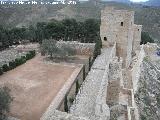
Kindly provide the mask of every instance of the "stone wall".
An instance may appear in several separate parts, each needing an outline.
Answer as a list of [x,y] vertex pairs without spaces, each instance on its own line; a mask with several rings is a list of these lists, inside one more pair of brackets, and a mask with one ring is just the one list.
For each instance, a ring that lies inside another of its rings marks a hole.
[[[52,115],[50,114],[54,115],[53,112],[54,114],[54,110],[58,109],[64,111],[63,106],[64,100],[66,95],[70,94],[71,95],[76,91],[74,91],[70,89],[74,88],[74,85],[77,79],[78,80],[84,81],[80,79],[84,78],[83,77],[82,75],[83,71],[82,72],[83,68],[83,65],[80,65],[72,74],[68,80],[66,82],[62,88],[56,96],[50,105],[47,109],[46,111],[41,118],[41,120],[49,120],[47,119],[51,116],[48,115]],[[69,97],[71,97],[70,95]]]
[[[69,109],[70,107],[73,103],[71,102],[72,98],[74,101],[76,94],[76,82],[78,82],[78,83],[81,87],[81,83],[82,84],[84,80],[83,81],[84,76],[83,78],[84,74],[84,69],[82,68],[86,67],[84,65],[81,69],[81,70],[75,79],[73,84],[72,84],[70,88],[66,94],[68,102],[67,100],[67,104]],[[63,98],[63,101],[59,107],[56,109],[64,112],[65,112],[64,107],[64,102],[65,102]]]
[[139,77],[140,77],[141,67],[142,62],[145,56],[145,54],[144,49],[142,44],[141,49],[141,50],[137,56],[137,58],[136,65],[135,63],[132,69],[132,78],[133,84],[134,94],[137,90]]
[[135,25],[134,23],[134,30],[133,43],[133,51],[136,52],[138,50],[140,50],[141,34],[142,29],[142,25]]
[[115,57],[109,65],[109,78],[107,94],[107,104],[112,105],[114,102],[114,104],[119,102],[119,95],[121,86],[122,74],[122,60],[120,59],[117,58],[119,57]]
[[98,56],[94,62],[92,67],[91,70],[87,76],[80,89],[73,104],[70,109],[70,113],[75,114],[73,115],[85,117],[92,120],[96,120],[98,119],[105,120],[109,120],[110,112],[109,113],[109,108],[106,103],[106,95],[108,80],[108,74],[109,64],[115,54],[115,50],[116,48],[115,44],[110,48],[106,48],[102,49],[102,54]]
[[129,67],[130,64],[132,59],[132,50],[138,49],[139,45],[138,44],[141,38],[141,30],[142,26],[134,24],[134,13],[133,11],[123,10],[117,10],[112,7],[106,7],[105,9],[101,11],[101,22],[100,31],[101,39],[103,43],[104,46],[108,46],[113,45],[114,42],[116,42],[117,46],[117,51],[116,55],[123,58],[123,67]]

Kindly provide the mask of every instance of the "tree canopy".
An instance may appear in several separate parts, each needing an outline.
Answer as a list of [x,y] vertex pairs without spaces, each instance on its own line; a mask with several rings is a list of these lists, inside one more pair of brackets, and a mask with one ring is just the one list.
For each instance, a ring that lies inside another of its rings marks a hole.
[[77,21],[74,19],[65,19],[61,21],[53,20],[49,22],[38,22],[35,26],[31,25],[29,27],[25,27],[17,28],[18,27],[12,28],[5,28],[4,26],[0,26],[0,48],[3,49],[7,48],[12,45],[17,44],[18,44],[22,41],[28,40],[31,42],[37,42],[42,43],[42,40],[47,39],[61,40],[68,41],[77,41],[85,43],[91,43],[96,42],[95,37],[97,36],[97,32],[99,32],[99,27],[100,29],[99,23],[100,22],[94,19],[88,19],[82,22]]
[[147,42],[152,43],[154,43],[154,41],[152,37],[150,36],[148,32],[142,32],[141,37],[141,43],[139,44],[146,44]]

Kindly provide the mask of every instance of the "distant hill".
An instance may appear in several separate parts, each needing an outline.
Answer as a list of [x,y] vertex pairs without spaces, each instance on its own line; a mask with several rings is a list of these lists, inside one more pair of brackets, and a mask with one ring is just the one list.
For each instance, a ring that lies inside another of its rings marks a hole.
[[[146,2],[138,2],[135,4],[140,4],[148,6],[160,6],[160,0],[150,0]],[[127,4],[132,2],[129,0],[101,0],[104,1],[112,1],[122,3],[127,3]]]
[[158,40],[160,40],[160,8],[158,7],[147,7],[142,5],[134,4],[125,4],[113,2],[99,2],[101,3],[96,5],[92,3],[94,2],[85,2],[75,5],[25,5],[0,5],[0,25],[4,25],[10,27],[16,26],[19,27],[23,26],[27,26],[31,24],[35,24],[38,22],[43,22],[49,21],[53,19],[61,20],[65,18],[74,18],[79,21],[82,21],[89,18],[100,19],[100,11],[106,6],[114,6],[118,9],[125,9],[134,10],[135,12],[135,20],[136,24],[142,24],[143,26],[143,31],[145,31],[149,32],[152,36],[154,38]]
[[146,2],[144,2],[144,5],[151,6],[160,6],[160,0],[150,0]]
[[101,0],[104,1],[112,1],[122,3],[130,3],[130,0]]

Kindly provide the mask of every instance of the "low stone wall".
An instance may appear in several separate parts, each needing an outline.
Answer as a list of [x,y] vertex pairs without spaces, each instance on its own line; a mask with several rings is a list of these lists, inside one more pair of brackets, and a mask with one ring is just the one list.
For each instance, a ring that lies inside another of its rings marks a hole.
[[95,43],[81,43],[77,41],[58,41],[57,44],[57,46],[63,46],[61,45],[67,46],[75,50],[76,52],[76,54],[81,55],[88,55],[93,56],[95,45]]
[[49,116],[52,115],[54,116],[54,111],[57,109],[64,111],[63,106],[64,100],[66,95],[70,94],[71,95],[72,95],[74,91],[72,90],[71,90],[75,83],[78,79],[82,81],[83,75],[82,76],[83,70],[82,72],[83,68],[83,65],[79,65],[79,67],[74,71],[70,77],[66,82],[62,88],[56,96],[50,105],[47,109],[45,113],[42,115],[41,120],[47,120],[51,117]]
[[[67,104],[69,109],[70,107],[73,103],[72,104],[71,100],[74,100],[76,95],[76,89],[77,85],[76,87],[77,81],[79,86],[80,87],[84,80],[84,76],[83,78],[84,74],[85,66],[82,66],[81,69],[78,74],[75,78],[71,86],[70,87],[70,88],[66,94],[67,100]],[[65,98],[63,98],[63,100],[61,101],[63,101],[59,107],[55,109],[65,112],[64,107]]]
[[29,43],[31,44],[19,45],[15,48],[18,52],[25,52],[34,50],[39,51],[39,49],[40,45],[37,43],[33,43],[35,44]]

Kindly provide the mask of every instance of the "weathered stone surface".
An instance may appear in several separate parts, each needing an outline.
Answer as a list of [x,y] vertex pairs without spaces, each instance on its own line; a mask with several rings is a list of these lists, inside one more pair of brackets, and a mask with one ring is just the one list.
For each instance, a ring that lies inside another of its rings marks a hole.
[[135,49],[140,46],[137,46],[141,39],[141,28],[142,26],[134,24],[134,11],[124,10],[117,10],[112,7],[106,7],[105,9],[101,11],[101,24],[100,31],[101,39],[103,43],[103,45],[108,46],[112,45],[115,41],[117,45],[117,55],[118,57],[122,57],[124,61],[124,66],[129,67],[132,57],[132,50],[136,50]]

